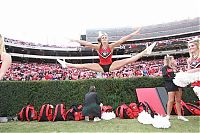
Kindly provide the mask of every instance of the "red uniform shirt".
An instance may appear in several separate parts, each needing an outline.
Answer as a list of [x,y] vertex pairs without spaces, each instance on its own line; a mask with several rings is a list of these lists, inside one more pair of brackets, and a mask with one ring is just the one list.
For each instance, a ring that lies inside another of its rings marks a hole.
[[106,49],[100,48],[98,52],[98,54],[100,62],[99,64],[102,65],[107,65],[112,64],[112,53],[110,48],[109,47]]

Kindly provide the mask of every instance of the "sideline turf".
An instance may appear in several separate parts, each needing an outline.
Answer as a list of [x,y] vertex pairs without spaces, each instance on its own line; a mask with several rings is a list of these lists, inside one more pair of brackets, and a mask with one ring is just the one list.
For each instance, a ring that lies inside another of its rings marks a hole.
[[91,121],[90,122],[80,121],[69,121],[49,122],[39,122],[35,121],[29,122],[22,122],[18,121],[16,122],[0,123],[0,132],[21,132],[19,133],[28,132],[192,132],[192,133],[196,132],[200,132],[200,117],[196,116],[189,116],[185,117],[188,118],[190,122],[185,122],[177,119],[177,116],[173,116],[170,121],[172,126],[168,129],[157,129],[155,128],[151,125],[145,125],[141,124],[136,120],[138,119],[121,119],[117,118],[107,121],[103,120],[99,122],[95,122]]

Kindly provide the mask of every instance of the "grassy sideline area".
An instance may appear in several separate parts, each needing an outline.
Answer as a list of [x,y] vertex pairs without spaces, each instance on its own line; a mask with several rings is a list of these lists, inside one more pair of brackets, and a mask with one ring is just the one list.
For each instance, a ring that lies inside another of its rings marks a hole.
[[95,122],[91,121],[90,122],[82,121],[68,121],[48,122],[39,122],[35,121],[27,122],[14,121],[6,123],[0,123],[0,131],[1,133],[6,132],[21,132],[19,133],[28,132],[43,132],[41,133],[48,132],[191,132],[193,133],[200,132],[200,117],[198,116],[189,116],[185,117],[188,118],[190,122],[185,122],[177,119],[177,116],[173,116],[170,121],[171,123],[171,127],[167,129],[157,129],[155,128],[151,125],[145,125],[141,124],[136,120],[138,119],[121,119],[117,118],[107,121],[103,120],[99,122]]

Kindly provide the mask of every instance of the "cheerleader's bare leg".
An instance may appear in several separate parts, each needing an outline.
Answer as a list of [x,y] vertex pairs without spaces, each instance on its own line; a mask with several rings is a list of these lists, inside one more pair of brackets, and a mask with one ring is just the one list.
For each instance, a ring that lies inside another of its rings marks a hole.
[[182,94],[182,90],[180,87],[178,92],[177,90],[175,93],[175,97],[176,107],[177,111],[178,119],[184,121],[189,121],[189,120],[182,116],[181,111],[181,104]]
[[168,92],[168,96],[167,109],[167,115],[169,118],[173,107],[174,102],[175,92]]

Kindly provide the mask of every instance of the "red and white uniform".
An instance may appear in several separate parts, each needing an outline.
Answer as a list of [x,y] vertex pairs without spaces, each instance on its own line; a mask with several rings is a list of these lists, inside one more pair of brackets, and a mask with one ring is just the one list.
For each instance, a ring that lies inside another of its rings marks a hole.
[[109,47],[106,49],[100,48],[98,52],[99,60],[100,60],[99,64],[102,65],[107,65],[112,64],[112,52],[110,48]]
[[[191,60],[190,67],[191,69],[200,68],[200,58],[199,58],[195,60],[193,59]],[[200,87],[200,81],[197,81],[193,83],[192,84],[193,87],[196,86]]]
[[[200,80],[195,82],[194,82],[191,84],[195,93],[199,99],[200,101]],[[190,65],[190,67],[191,69],[200,68],[200,58],[196,59],[197,60],[193,59],[192,58]],[[200,72],[196,73],[199,74],[200,74]]]

